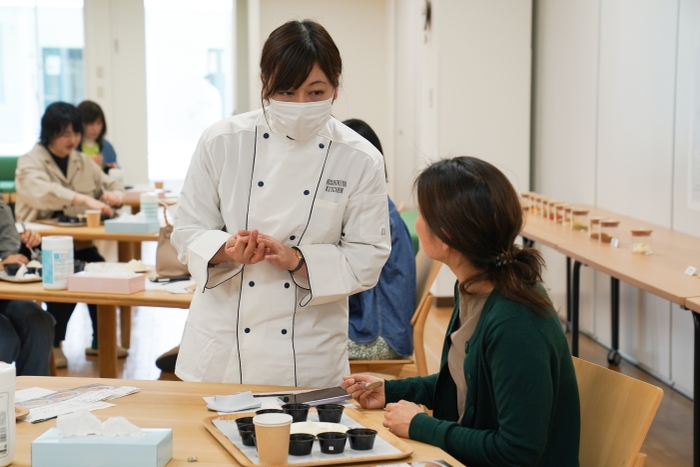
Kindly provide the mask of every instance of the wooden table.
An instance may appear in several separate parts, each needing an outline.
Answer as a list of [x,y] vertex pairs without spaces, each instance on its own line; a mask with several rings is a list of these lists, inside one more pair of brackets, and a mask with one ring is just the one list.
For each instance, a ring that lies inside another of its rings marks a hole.
[[[105,232],[104,226],[92,228],[85,226],[76,226],[70,227],[42,225],[42,228],[36,231],[42,236],[59,235],[71,236],[75,240],[82,241],[103,240],[118,241],[118,260],[125,263],[133,259],[141,259],[141,242],[148,241],[158,241],[159,233],[144,234],[122,233],[117,233]],[[131,315],[131,307],[127,306],[120,307],[121,337],[121,345],[128,349],[130,345]]]
[[117,346],[116,307],[147,306],[188,309],[192,298],[192,294],[172,294],[166,291],[156,291],[148,290],[132,294],[110,294],[75,292],[64,290],[48,290],[44,289],[41,282],[25,283],[16,283],[0,281],[0,298],[6,299],[46,301],[68,303],[84,302],[98,305],[97,323],[99,347],[98,360],[100,378],[117,378]]
[[[18,377],[17,389],[36,387],[58,390],[67,389],[94,383],[137,386],[141,392],[111,401],[116,406],[92,412],[102,421],[113,416],[121,416],[143,428],[173,428],[173,458],[167,467],[216,466],[238,465],[234,459],[205,428],[202,422],[205,418],[216,416],[215,412],[208,411],[202,397],[248,390],[255,391],[280,391],[281,387],[240,385],[213,383],[194,383],[165,381],[113,380],[82,378]],[[21,421],[17,425],[17,439],[13,466],[31,466],[31,442],[50,428],[55,426],[55,420],[36,424]],[[390,461],[390,463],[424,461],[441,459],[456,467],[462,464],[439,448],[412,440],[405,440],[413,449],[413,454],[408,458]],[[384,416],[384,410],[359,410],[365,415],[380,423]],[[199,459],[195,465],[186,461],[192,455]]]
[[[620,220],[617,232],[620,241],[617,249],[609,244],[590,239],[588,231],[574,231],[554,222],[533,214],[528,215],[526,225],[522,232],[522,237],[555,249],[567,257],[567,316],[571,329],[572,355],[578,356],[580,268],[585,264],[607,274],[611,277],[611,350],[607,357],[610,364],[619,364],[619,282],[623,281],[693,311],[695,327],[694,356],[694,386],[696,393],[694,404],[694,467],[700,467],[700,404],[698,400],[700,388],[700,301],[700,279],[683,274],[689,264],[700,268],[700,239],[624,216],[582,204],[581,208],[589,209],[589,215]],[[652,255],[632,254],[630,250],[631,237],[629,232],[633,228],[646,228],[654,230],[651,237]]]

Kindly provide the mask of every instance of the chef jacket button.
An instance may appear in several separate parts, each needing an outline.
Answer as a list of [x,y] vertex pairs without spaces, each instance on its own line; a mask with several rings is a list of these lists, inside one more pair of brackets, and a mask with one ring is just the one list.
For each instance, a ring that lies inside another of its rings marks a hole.
[[249,284],[250,287],[254,287],[255,286],[255,282],[254,281],[250,281]]
[[244,331],[246,333],[250,333],[250,328],[245,328]]
[[285,289],[286,288],[289,288],[290,286],[290,285],[288,282],[284,284]]
[[345,232],[341,232],[341,236],[345,236]]
[[320,143],[319,146],[319,148],[323,149],[325,146],[323,143]]
[[296,236],[294,235],[292,235],[288,238],[293,241],[294,239],[295,241]]
[[287,330],[286,329],[282,329],[281,332],[284,336],[285,335],[287,334]]
[[305,195],[309,195],[310,191],[309,193],[309,190],[304,190],[303,194]]
[[259,181],[258,184],[259,188],[260,187],[264,186],[264,182],[263,181]]
[[269,138],[269,134],[268,133],[264,133],[263,136],[266,140],[267,139]]
[[471,374],[468,373],[465,375],[467,380],[471,380]]
[[468,349],[468,345],[469,346],[468,342],[466,343],[465,344],[465,353]]

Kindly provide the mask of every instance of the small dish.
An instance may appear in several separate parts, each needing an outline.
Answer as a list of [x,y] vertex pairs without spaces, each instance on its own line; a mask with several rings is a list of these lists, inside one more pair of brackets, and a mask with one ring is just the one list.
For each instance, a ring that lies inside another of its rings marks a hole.
[[364,428],[354,428],[346,431],[350,444],[350,448],[354,450],[370,450],[373,448],[377,433],[376,430]]
[[43,280],[41,277],[34,275],[29,275],[21,278],[17,278],[13,276],[9,276],[2,270],[0,270],[0,280],[8,282],[21,283],[39,282]]
[[344,433],[349,429],[344,425],[336,423],[329,423],[306,421],[307,422],[292,423],[290,430],[291,434],[301,433],[310,434],[315,436],[324,432],[339,432]]
[[8,276],[13,277],[16,275],[21,265],[20,263],[11,263],[7,264],[4,264],[4,271]]
[[347,436],[345,433],[333,432],[327,432],[323,433],[319,433],[318,437],[321,452],[327,454],[340,454],[344,452]]
[[15,419],[18,419],[27,416],[30,412],[30,410],[23,407],[15,406],[14,409],[15,415]]
[[310,455],[312,450],[315,437],[310,434],[300,433],[290,434],[289,455],[297,456],[301,456]]

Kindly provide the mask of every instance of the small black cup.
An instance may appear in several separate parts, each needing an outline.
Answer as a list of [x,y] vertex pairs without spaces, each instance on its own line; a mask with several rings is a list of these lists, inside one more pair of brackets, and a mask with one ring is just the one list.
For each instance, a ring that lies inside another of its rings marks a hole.
[[74,273],[82,272],[85,268],[85,266],[86,262],[81,260],[74,260]]
[[255,414],[258,415],[269,413],[284,413],[284,411],[280,409],[263,409],[256,411]]
[[354,428],[356,429],[351,429],[346,432],[350,443],[350,448],[354,450],[371,450],[373,447],[377,433],[377,430],[362,428]]
[[240,418],[234,420],[239,428],[240,428],[241,425],[252,425],[253,423],[253,417],[244,417]]
[[42,277],[42,267],[28,267],[27,269],[27,273],[30,274],[34,274],[38,276],[38,277]]
[[255,444],[254,435],[255,437],[255,430],[254,425],[250,424],[251,425],[243,425],[239,426],[239,433],[241,437],[243,445],[248,446],[254,446]]
[[293,404],[285,404],[282,406],[282,410],[293,417],[293,423],[300,422],[305,422],[308,417],[308,413],[310,406],[306,404]]
[[340,454],[344,452],[347,436],[345,433],[335,432],[322,432],[317,435],[319,442],[321,452],[327,454]]
[[344,406],[337,404],[323,404],[316,407],[320,423],[321,422],[340,423],[342,416]]
[[295,434],[291,434],[290,437],[289,451],[289,455],[297,456],[301,456],[310,455],[312,450],[314,440],[314,436],[310,434],[300,433]]
[[10,263],[4,265],[4,269],[5,273],[9,276],[15,276],[21,265],[20,263]]

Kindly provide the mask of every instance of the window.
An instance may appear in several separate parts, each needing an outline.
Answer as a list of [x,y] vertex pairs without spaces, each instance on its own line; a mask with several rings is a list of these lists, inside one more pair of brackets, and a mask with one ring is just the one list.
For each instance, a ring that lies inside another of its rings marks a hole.
[[84,42],[83,31],[83,0],[0,0],[0,156],[17,156],[28,152],[38,139],[41,118],[47,105],[59,100],[77,105],[84,98],[83,51]]
[[199,0],[195,2],[184,0],[144,0],[145,18],[147,90],[149,175],[152,180],[181,180],[185,177],[192,154],[203,131],[212,124],[232,114],[233,95],[232,58],[233,0]]

